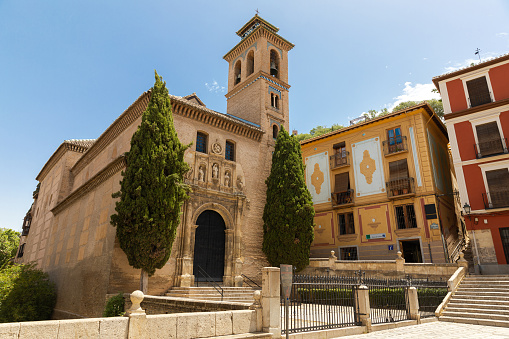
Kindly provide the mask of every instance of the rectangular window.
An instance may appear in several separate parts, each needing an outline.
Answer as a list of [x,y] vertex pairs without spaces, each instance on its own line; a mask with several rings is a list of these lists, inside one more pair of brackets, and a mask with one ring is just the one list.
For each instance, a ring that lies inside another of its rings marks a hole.
[[501,169],[499,169],[485,172],[486,178],[488,185],[489,195],[491,204],[490,207],[495,208],[505,207],[509,206],[509,171],[506,167]]
[[235,148],[233,143],[228,141],[226,141],[225,154],[225,159],[227,160],[234,161],[235,158],[234,155]]
[[387,135],[388,153],[393,153],[404,150],[403,149],[403,139],[400,126],[395,128],[388,130]]
[[395,207],[395,211],[397,224],[399,229],[417,228],[417,224],[415,214],[414,206],[411,203],[410,205],[406,205],[398,206]]
[[483,76],[466,82],[469,98],[470,103],[470,107],[473,107],[488,103],[492,101],[487,81],[485,76]]
[[19,249],[17,257],[19,258],[23,257],[24,253],[24,251],[25,243],[23,244],[19,247]]
[[390,196],[395,196],[412,193],[411,182],[409,178],[408,168],[406,159],[395,161],[389,163],[389,180],[387,190],[388,188]]
[[199,132],[197,133],[196,146],[196,151],[199,152],[203,153],[207,153],[207,135],[203,133]]
[[339,234],[342,235],[351,234],[355,234],[355,230],[353,213],[346,213],[344,214],[338,214],[338,218]]
[[335,144],[333,145],[334,153],[334,163],[335,167],[347,164],[347,154],[345,142],[340,142],[342,143]]
[[357,247],[343,247],[345,248],[340,248],[340,260],[358,260],[357,251]]
[[437,215],[436,208],[435,204],[428,204],[423,207],[425,207],[426,219],[430,220],[435,219],[437,219]]
[[504,148],[499,131],[497,122],[493,121],[488,123],[477,125],[475,126],[476,130],[477,137],[478,143],[478,158],[492,155],[504,153]]

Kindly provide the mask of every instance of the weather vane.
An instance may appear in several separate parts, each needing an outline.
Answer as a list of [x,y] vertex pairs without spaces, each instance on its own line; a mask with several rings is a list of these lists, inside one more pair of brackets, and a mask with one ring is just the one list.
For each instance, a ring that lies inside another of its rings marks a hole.
[[480,54],[480,50],[478,47],[475,51],[475,55],[478,55],[479,59],[480,63],[481,61]]
[[258,9],[256,9],[256,15],[260,14],[259,13]]

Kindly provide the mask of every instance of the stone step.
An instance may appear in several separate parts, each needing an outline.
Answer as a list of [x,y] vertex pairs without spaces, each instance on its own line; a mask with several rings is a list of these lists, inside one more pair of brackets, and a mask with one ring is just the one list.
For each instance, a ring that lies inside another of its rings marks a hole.
[[492,304],[484,304],[464,303],[449,303],[446,309],[454,308],[455,309],[467,309],[472,310],[495,311],[509,312],[509,303],[506,305],[496,305],[496,307]]
[[443,314],[451,312],[458,313],[469,313],[467,314],[475,313],[487,315],[497,315],[509,317],[509,309],[504,310],[496,308],[496,309],[492,307],[490,308],[478,308],[474,306],[475,307],[469,308],[459,307],[447,306]]
[[505,321],[509,322],[509,316],[505,315],[494,314],[478,313],[457,312],[451,311],[447,311],[447,310],[443,312],[443,316],[456,317],[468,318],[483,319],[496,320]]
[[438,320],[443,321],[461,323],[472,324],[489,326],[508,327],[509,327],[509,321],[496,320],[486,319],[479,319],[463,317],[462,317],[441,316]]
[[509,287],[509,282],[491,283],[488,284],[484,282],[482,283],[462,282],[459,287],[460,288],[466,287],[469,288],[476,288],[480,289],[491,288],[505,288]]
[[462,298],[466,298],[489,299],[509,300],[509,293],[503,292],[455,292],[454,297]]
[[[213,287],[174,287],[170,290],[173,291],[196,291],[194,292],[206,291],[217,290]],[[221,289],[224,291],[254,291],[255,289],[247,287],[222,287]]]
[[451,304],[480,304],[487,305],[485,304],[496,305],[502,305],[509,306],[509,301],[505,300],[491,300],[471,297],[473,298],[464,298],[466,297],[459,298],[455,298],[453,297],[450,301],[448,305]]
[[470,292],[477,293],[481,291],[482,292],[496,292],[507,293],[509,296],[509,286],[508,284],[506,288],[504,284],[499,286],[493,287],[482,287],[482,291],[481,289],[477,287],[463,286],[459,287],[456,291],[456,293],[459,292]]
[[232,335],[209,337],[209,339],[240,339],[261,338],[273,338],[272,334],[270,333],[255,332],[251,333],[248,333]]
[[496,280],[503,281],[509,281],[509,276],[505,275],[485,275],[481,276],[475,275],[472,275],[464,277],[463,281],[498,281]]

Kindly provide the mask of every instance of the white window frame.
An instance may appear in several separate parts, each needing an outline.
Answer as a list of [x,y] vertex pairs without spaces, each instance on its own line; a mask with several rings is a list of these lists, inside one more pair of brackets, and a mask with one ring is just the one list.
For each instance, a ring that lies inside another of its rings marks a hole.
[[504,149],[507,149],[507,144],[506,146],[505,138],[501,124],[500,119],[500,111],[497,110],[493,112],[486,111],[487,114],[483,114],[483,116],[469,120],[471,124],[474,136],[475,142],[475,146],[477,150],[478,154],[482,155],[478,146],[479,142],[478,140],[476,126],[492,122],[496,122],[498,127],[499,132],[502,142]]
[[479,71],[460,78],[462,81],[463,86],[468,108],[472,108],[470,101],[467,85],[467,81],[473,80],[484,76],[486,79],[488,87],[491,100],[494,102],[494,96],[489,75],[489,69],[487,70]]
[[[482,172],[483,181],[486,193],[490,193],[489,188],[486,176],[486,172],[501,169],[507,168],[509,172],[509,158],[508,160],[504,160],[488,163],[479,164],[479,166]],[[490,207],[491,209],[492,204],[491,197],[487,195],[488,201]]]

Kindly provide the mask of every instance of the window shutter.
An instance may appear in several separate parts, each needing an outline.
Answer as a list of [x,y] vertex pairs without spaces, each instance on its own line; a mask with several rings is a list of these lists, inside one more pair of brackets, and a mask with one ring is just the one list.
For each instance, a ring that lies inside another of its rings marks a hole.
[[338,174],[335,175],[335,189],[334,191],[335,193],[347,191],[350,187],[349,182],[349,174],[347,171],[346,173],[342,173]]
[[477,125],[476,128],[479,150],[482,156],[485,156],[493,154],[502,153],[503,151],[503,147],[500,136],[497,122],[491,122],[485,124]]
[[481,77],[466,82],[471,107],[479,106],[480,105],[491,102],[491,98],[485,75]]
[[509,184],[509,172],[507,168],[500,169],[491,171],[486,171],[486,178],[488,183],[489,193],[491,200],[491,202],[494,208],[508,206],[509,200],[509,190],[508,192]]
[[390,181],[404,178],[408,178],[408,171],[407,160],[405,159],[404,159],[392,162],[389,163]]

